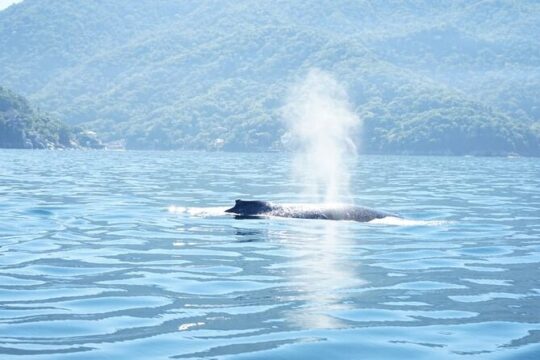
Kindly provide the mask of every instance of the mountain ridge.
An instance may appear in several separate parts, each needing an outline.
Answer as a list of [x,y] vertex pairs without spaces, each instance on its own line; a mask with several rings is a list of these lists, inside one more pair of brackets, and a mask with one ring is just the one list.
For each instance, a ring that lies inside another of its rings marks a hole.
[[[488,1],[437,3],[426,1],[306,1],[302,2],[241,0],[233,2],[210,1],[140,1],[130,7],[131,1],[26,1],[0,13],[0,48],[8,50],[0,54],[0,65],[7,70],[0,75],[1,82],[24,94],[41,107],[72,124],[81,124],[94,129],[107,141],[124,140],[129,149],[180,149],[265,150],[282,148],[280,140],[286,130],[279,118],[288,87],[314,66],[329,72],[348,88],[351,104],[364,120],[364,134],[358,140],[364,152],[379,153],[459,154],[500,155],[515,153],[526,155],[540,155],[540,108],[540,45],[529,29],[538,27],[540,8],[533,2]],[[54,63],[58,68],[45,66],[50,59],[63,60]],[[10,28],[25,34],[20,38],[9,33]],[[476,135],[483,129],[489,129],[487,138]],[[65,32],[67,45],[57,38]],[[47,8],[47,17],[38,11]],[[39,19],[31,23],[20,19]]]

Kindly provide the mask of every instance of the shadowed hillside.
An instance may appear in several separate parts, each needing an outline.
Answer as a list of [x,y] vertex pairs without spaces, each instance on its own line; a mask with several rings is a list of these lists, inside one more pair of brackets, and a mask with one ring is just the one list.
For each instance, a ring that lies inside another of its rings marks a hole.
[[102,145],[93,132],[84,130],[78,127],[74,127],[66,125],[53,117],[35,110],[31,106],[26,99],[18,95],[7,89],[0,87],[0,148],[48,149],[69,148],[102,148]]

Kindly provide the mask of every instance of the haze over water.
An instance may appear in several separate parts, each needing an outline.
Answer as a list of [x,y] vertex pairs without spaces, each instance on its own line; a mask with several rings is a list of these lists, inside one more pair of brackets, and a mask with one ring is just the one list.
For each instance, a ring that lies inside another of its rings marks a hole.
[[[538,309],[540,290],[537,273],[540,260],[540,164],[537,159],[364,156],[361,167],[352,169],[351,193],[355,202],[398,213],[414,221],[412,226],[285,219],[240,220],[210,212],[205,215],[195,209],[231,206],[233,199],[258,197],[278,202],[293,201],[301,189],[290,179],[286,155],[170,152],[160,154],[141,152],[30,152],[2,150],[0,158],[0,351],[2,359],[85,359],[118,357],[127,359],[204,358],[289,358],[332,359],[369,358],[483,359],[535,358],[539,354],[540,319]],[[169,213],[168,205],[186,206],[190,211]]]

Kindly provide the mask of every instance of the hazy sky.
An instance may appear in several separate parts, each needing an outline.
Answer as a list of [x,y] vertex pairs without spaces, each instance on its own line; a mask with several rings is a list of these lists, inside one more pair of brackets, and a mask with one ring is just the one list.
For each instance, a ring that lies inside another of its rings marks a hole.
[[15,3],[21,2],[23,0],[0,0],[0,11]]

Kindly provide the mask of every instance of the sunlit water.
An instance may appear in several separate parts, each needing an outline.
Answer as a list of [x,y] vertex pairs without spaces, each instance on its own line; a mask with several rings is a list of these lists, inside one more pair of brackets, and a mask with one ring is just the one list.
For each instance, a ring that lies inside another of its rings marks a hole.
[[171,152],[88,152],[0,151],[0,359],[87,359],[102,358],[135,359],[189,358],[236,359],[356,359],[403,358],[442,359],[539,359],[540,351],[540,160],[519,158],[361,157],[352,174],[352,193],[356,203],[402,215],[403,219],[362,223],[270,218],[239,221],[218,211],[232,205],[235,199],[263,199],[278,202],[301,202],[302,185],[292,183],[286,154],[238,154]]

